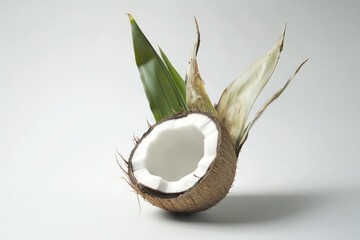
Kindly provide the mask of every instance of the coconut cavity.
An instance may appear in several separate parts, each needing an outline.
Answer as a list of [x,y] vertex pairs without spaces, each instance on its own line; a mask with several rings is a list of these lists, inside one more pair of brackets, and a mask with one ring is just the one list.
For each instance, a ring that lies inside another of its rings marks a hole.
[[[156,136],[152,143],[147,146],[147,158],[144,159],[146,168],[152,176],[160,176],[164,181],[171,182],[176,182],[195,171],[199,162],[204,157],[204,140],[205,138],[201,131],[196,127],[191,125],[186,125],[180,127],[168,129],[163,129],[163,131]],[[175,121],[180,121],[182,119],[172,120]]]
[[137,143],[130,156],[128,163],[128,174],[131,185],[137,193],[154,205],[172,212],[194,212],[209,209],[226,196],[234,180],[237,158],[234,144],[227,131],[217,119],[207,113],[199,112],[188,112],[171,116],[159,122],[150,128]]

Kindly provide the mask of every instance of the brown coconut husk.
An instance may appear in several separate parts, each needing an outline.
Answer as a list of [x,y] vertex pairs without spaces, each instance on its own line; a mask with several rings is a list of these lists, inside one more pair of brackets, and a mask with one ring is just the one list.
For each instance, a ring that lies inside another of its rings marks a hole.
[[234,143],[225,127],[214,117],[208,113],[198,112],[207,116],[215,123],[218,131],[218,136],[217,153],[214,160],[203,177],[199,178],[199,181],[192,187],[184,192],[178,193],[163,193],[140,184],[134,176],[131,162],[133,155],[137,148],[137,147],[148,134],[158,125],[168,120],[186,117],[190,114],[194,113],[194,111],[175,114],[165,119],[150,127],[148,131],[138,140],[135,147],[132,151],[128,162],[127,160],[128,170],[127,172],[129,183],[133,189],[147,201],[158,207],[171,212],[180,213],[191,213],[206,210],[212,207],[221,201],[228,193],[233,183],[235,176],[237,161],[237,156]]

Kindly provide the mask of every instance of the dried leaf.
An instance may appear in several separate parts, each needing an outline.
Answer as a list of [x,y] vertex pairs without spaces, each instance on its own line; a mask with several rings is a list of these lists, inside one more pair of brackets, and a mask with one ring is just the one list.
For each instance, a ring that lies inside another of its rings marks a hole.
[[299,65],[299,66],[294,73],[287,81],[284,86],[277,91],[270,99],[268,99],[258,111],[254,117],[248,124],[245,129],[244,133],[241,140],[240,139],[239,148],[240,148],[245,141],[247,137],[250,130],[254,124],[259,118],[271,103],[279,97],[284,91],[295,76],[301,68],[308,60],[309,59],[307,59]]
[[185,80],[186,82],[186,99],[187,105],[189,109],[194,109],[210,113],[217,116],[217,113],[209,98],[209,97],[205,89],[204,83],[200,75],[196,58],[200,43],[200,34],[198,24],[195,18],[196,32],[196,39],[191,58],[189,62],[188,68]]
[[277,43],[265,56],[248,67],[227,87],[220,98],[218,105],[216,107],[220,119],[228,130],[236,145],[240,147],[240,143],[243,138],[247,120],[251,109],[255,101],[262,90],[269,80],[278,62],[283,46],[285,31],[285,29]]

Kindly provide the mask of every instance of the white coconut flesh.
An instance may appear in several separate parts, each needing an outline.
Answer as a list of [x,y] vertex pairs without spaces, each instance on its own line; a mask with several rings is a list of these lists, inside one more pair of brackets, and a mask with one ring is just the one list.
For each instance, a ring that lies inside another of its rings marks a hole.
[[163,193],[177,193],[186,191],[195,185],[205,174],[214,160],[217,154],[218,130],[216,125],[211,118],[205,115],[197,113],[193,113],[184,117],[168,120],[155,126],[149,134],[140,141],[133,155],[131,161],[133,173],[139,184]]

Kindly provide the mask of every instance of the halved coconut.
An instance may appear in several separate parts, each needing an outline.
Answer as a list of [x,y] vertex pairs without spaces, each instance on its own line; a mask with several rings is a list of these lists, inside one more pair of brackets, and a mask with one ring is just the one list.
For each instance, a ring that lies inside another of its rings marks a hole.
[[233,141],[224,126],[214,117],[206,113],[192,111],[173,115],[159,122],[150,128],[139,140],[131,153],[128,163],[128,174],[131,186],[146,200],[156,206],[172,212],[195,212],[209,209],[226,196],[233,182],[235,176],[237,157]]

